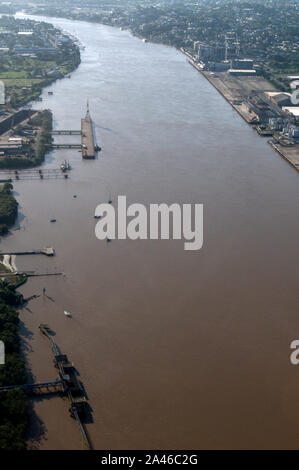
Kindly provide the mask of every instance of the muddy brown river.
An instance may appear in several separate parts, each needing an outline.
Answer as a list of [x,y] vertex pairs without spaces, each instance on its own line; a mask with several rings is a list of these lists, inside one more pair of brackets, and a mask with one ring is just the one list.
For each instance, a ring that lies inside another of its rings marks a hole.
[[[42,92],[43,102],[35,104],[37,108],[50,108],[53,112],[55,129],[79,129],[88,98],[98,143],[104,149],[95,161],[83,161],[78,150],[52,151],[42,167],[57,168],[64,159],[70,160],[72,168],[69,180],[20,181],[13,184],[20,206],[19,229],[1,241],[1,250],[11,249],[25,250],[54,246],[56,257],[34,256],[16,257],[17,268],[46,272],[63,271],[65,276],[32,278],[20,289],[25,296],[41,294],[44,286],[48,295],[31,301],[21,313],[23,347],[32,375],[31,380],[46,381],[57,377],[49,342],[38,332],[39,323],[47,323],[56,332],[55,341],[78,369],[92,408],[93,422],[86,425],[95,449],[157,449],[298,448],[299,400],[299,369],[290,364],[290,341],[299,338],[299,251],[299,189],[297,172],[245,123],[222,97],[187,61],[184,55],[172,48],[143,42],[126,32],[106,26],[53,18],[43,18],[77,37],[84,46],[81,64],[69,79],[60,80]],[[115,202],[118,195],[126,195],[129,203],[204,203],[204,244],[200,251],[184,251],[183,241],[116,240],[109,244],[96,238],[94,212],[97,205],[110,199]],[[77,423],[69,417],[67,401],[57,397],[35,400],[28,446],[43,449],[81,449],[82,443]],[[56,140],[76,142],[78,137],[63,136]],[[73,318],[66,318],[63,310],[71,311]],[[50,217],[58,221],[51,225]]]

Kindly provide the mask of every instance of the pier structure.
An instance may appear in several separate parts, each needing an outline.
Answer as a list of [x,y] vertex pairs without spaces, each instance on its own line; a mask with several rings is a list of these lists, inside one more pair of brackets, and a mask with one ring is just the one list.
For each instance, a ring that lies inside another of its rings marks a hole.
[[81,130],[55,130],[51,131],[52,136],[53,135],[81,135]]
[[42,334],[46,336],[50,340],[54,357],[54,362],[55,366],[59,371],[60,378],[63,382],[64,392],[68,396],[70,404],[69,413],[77,421],[83,442],[84,448],[89,450],[92,448],[91,443],[86,431],[83,421],[87,413],[88,403],[82,386],[78,379],[76,370],[73,364],[69,362],[67,355],[61,354],[52,336],[49,326],[45,324],[41,324],[39,327]]
[[[0,170],[0,182],[10,182],[14,180],[27,180],[48,179],[67,179],[69,175],[66,169],[64,172],[60,169],[27,169],[25,170]],[[82,147],[79,144],[78,148]]]
[[52,148],[57,149],[81,149],[83,145],[79,144],[63,143],[65,144],[52,144]]
[[60,276],[65,276],[65,273],[61,272],[45,272],[25,271],[13,271],[11,272],[0,272],[0,277],[2,277],[3,276],[7,278],[16,276],[16,275],[20,276],[33,277],[41,277]]
[[55,381],[29,384],[17,385],[8,386],[0,387],[0,392],[5,392],[15,390],[24,390],[28,395],[43,394],[48,394],[53,393],[55,394],[64,392],[64,384],[63,380],[57,380]]
[[4,252],[0,251],[0,256],[3,255],[28,255],[43,254],[47,256],[53,256],[55,255],[55,251],[53,247],[48,247],[38,250],[17,251],[8,251]]
[[87,111],[85,117],[81,119],[81,130],[65,129],[57,129],[51,131],[51,135],[81,135],[81,144],[77,143],[53,143],[52,146],[53,149],[81,149],[83,159],[95,159],[96,152],[102,150],[95,143],[95,138],[94,133],[93,122],[91,118],[89,107],[89,103],[87,101]]
[[88,404],[83,387],[77,377],[77,373],[74,365],[70,363],[66,355],[61,353],[52,336],[52,332],[48,325],[42,323],[39,327],[42,334],[46,336],[50,340],[54,357],[54,363],[59,372],[59,378],[55,381],[39,383],[16,385],[12,385],[0,387],[0,392],[8,392],[19,389],[24,390],[27,395],[48,395],[52,393],[68,397],[70,405],[69,411],[71,416],[77,421],[81,435],[84,449],[88,450],[93,449],[84,424],[84,420],[88,409]]
[[81,125],[82,147],[82,157],[85,159],[94,159],[95,157],[95,142],[93,130],[93,123],[90,114],[88,101],[87,103],[87,110],[85,118],[81,119]]

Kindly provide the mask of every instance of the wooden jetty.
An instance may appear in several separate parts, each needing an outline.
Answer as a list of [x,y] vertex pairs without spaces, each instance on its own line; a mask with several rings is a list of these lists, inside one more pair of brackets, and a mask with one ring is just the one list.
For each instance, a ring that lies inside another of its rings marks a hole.
[[69,411],[71,415],[77,422],[83,441],[84,446],[87,450],[92,448],[91,443],[84,425],[83,421],[87,413],[88,408],[88,403],[82,386],[78,379],[76,370],[73,364],[69,362],[67,355],[61,354],[51,334],[51,330],[48,325],[42,323],[39,327],[42,334],[46,336],[50,340],[54,357],[54,362],[55,366],[59,371],[60,378],[63,382],[64,390],[69,399],[70,405]]
[[10,182],[14,180],[24,180],[45,179],[67,179],[69,175],[66,170],[64,173],[61,169],[28,169],[24,170],[0,170],[0,182]]
[[47,395],[51,393],[60,394],[69,398],[70,406],[69,410],[70,414],[77,422],[83,441],[84,448],[90,450],[92,446],[86,430],[83,421],[87,413],[88,403],[82,386],[77,377],[77,373],[74,365],[70,362],[65,354],[61,354],[58,347],[51,336],[52,333],[48,325],[42,323],[39,327],[42,334],[46,336],[50,340],[54,357],[54,362],[55,366],[59,371],[59,378],[55,381],[39,383],[16,385],[12,385],[0,387],[0,392],[8,392],[19,389],[23,390],[29,395]]
[[77,144],[65,143],[63,144],[52,144],[52,148],[57,149],[81,149],[81,144]]
[[4,252],[0,251],[0,256],[3,255],[28,255],[43,254],[47,256],[53,256],[55,255],[55,251],[53,247],[48,247],[38,250],[17,251],[8,251]]
[[77,422],[82,438],[84,448],[88,450],[92,449],[91,443],[83,422],[87,413],[88,405],[84,390],[77,377],[77,373],[74,365],[70,362],[65,354],[61,354],[59,349],[52,337],[52,332],[48,325],[42,323],[39,327],[42,334],[46,336],[50,340],[54,357],[54,362],[55,366],[59,371],[59,378],[55,381],[39,383],[16,385],[12,385],[0,387],[0,392],[8,392],[19,389],[23,390],[29,395],[48,395],[52,393],[57,394],[61,394],[68,397],[70,404],[69,413]]
[[[17,275],[19,276],[36,277],[40,277],[59,276],[65,276],[65,273],[61,272],[49,272],[41,273],[33,271],[13,271],[11,272],[0,272],[0,277],[12,277]],[[1,252],[0,254],[1,256]]]
[[48,394],[52,393],[56,394],[65,392],[64,381],[60,379],[59,380],[48,382],[28,384],[7,386],[5,387],[0,387],[0,392],[4,392],[21,389],[25,391],[29,395],[44,394]]
[[61,129],[63,130],[55,130],[51,131],[51,134],[54,135],[81,135],[81,130],[65,130]]

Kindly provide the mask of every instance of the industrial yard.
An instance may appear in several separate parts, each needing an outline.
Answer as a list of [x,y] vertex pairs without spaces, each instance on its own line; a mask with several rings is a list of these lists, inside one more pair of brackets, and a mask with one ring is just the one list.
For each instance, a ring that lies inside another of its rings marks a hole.
[[293,106],[290,97],[290,93],[279,92],[270,82],[261,76],[248,76],[244,75],[234,76],[227,72],[200,71],[203,75],[223,96],[241,116],[247,123],[251,125],[258,131],[260,135],[265,137],[272,136],[272,138],[269,142],[276,151],[299,171],[299,141],[298,143],[299,132],[296,122],[296,117],[291,111],[299,108]]

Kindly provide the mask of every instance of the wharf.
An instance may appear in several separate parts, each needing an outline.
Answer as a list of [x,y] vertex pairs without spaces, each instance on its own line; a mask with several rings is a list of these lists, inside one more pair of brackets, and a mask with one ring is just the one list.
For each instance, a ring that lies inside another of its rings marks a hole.
[[[245,121],[257,130],[261,136],[269,136],[272,134],[268,131],[263,131],[258,129],[258,124],[259,118],[256,112],[252,110],[250,111],[246,105],[248,98],[252,95],[258,95],[262,97],[263,93],[267,91],[276,91],[275,87],[265,79],[262,77],[231,77],[225,72],[219,72],[201,71],[201,73],[216,89],[238,113]],[[298,171],[299,169],[299,144],[297,143],[291,146],[285,146],[271,139],[267,141],[272,147]],[[279,108],[272,106],[273,111],[280,112]]]
[[[93,122],[90,115],[89,106],[87,101],[87,111],[85,117],[81,119],[81,130],[67,129],[57,129],[51,131],[51,135],[63,136],[70,135],[72,136],[77,135],[81,135],[81,143],[75,143],[67,142],[63,143],[53,142],[51,147],[54,149],[80,149],[82,153],[82,159],[95,159],[97,152],[101,150],[99,146],[95,144],[95,137],[94,133]],[[67,177],[67,175],[64,176]]]
[[43,254],[47,256],[54,256],[55,252],[54,248],[52,247],[48,247],[39,250],[35,250],[19,251],[8,251],[4,252],[0,251],[0,256],[3,255],[26,255]]
[[273,148],[276,152],[277,152],[286,160],[298,171],[299,171],[299,144],[292,146],[289,147],[280,145],[278,142],[274,141],[274,139],[270,139],[268,142]]
[[70,406],[69,410],[70,414],[77,422],[82,438],[83,448],[87,450],[92,449],[92,445],[86,429],[84,423],[89,413],[90,408],[84,390],[83,385],[78,379],[78,373],[73,365],[68,359],[67,355],[61,353],[52,336],[53,333],[47,324],[41,324],[39,327],[41,333],[47,337],[51,343],[54,357],[54,363],[59,372],[59,376],[55,381],[51,381],[39,383],[16,385],[8,385],[0,388],[0,392],[8,392],[20,389],[29,395],[41,395],[58,394],[68,397]]
[[67,355],[61,353],[52,336],[52,332],[48,325],[42,323],[39,327],[41,333],[47,337],[51,343],[54,356],[54,363],[59,372],[59,377],[63,384],[63,388],[64,392],[68,397],[70,405],[69,411],[71,416],[77,421],[82,438],[84,448],[90,450],[92,447],[87,431],[84,425],[84,421],[88,413],[89,407],[83,386],[78,379],[78,374],[73,364],[68,359]]
[[81,130],[67,130],[61,129],[63,130],[55,130],[51,131],[51,135],[81,135]]
[[89,110],[89,106],[87,104],[87,112],[85,118],[81,119],[81,128],[82,150],[82,157],[85,159],[94,159],[95,157],[95,142],[93,130],[93,123],[90,114]]
[[60,169],[27,169],[25,170],[0,170],[0,182],[10,182],[14,180],[21,180],[54,179],[68,179],[68,173],[64,172]]
[[52,144],[52,148],[55,149],[81,149],[81,145],[79,144],[65,143],[63,144]]
[[64,383],[62,379],[54,381],[39,383],[27,384],[19,385],[15,385],[0,387],[0,392],[4,392],[21,389],[25,391],[29,395],[41,394],[46,395],[50,393],[55,393],[53,394],[61,393],[65,392]]

